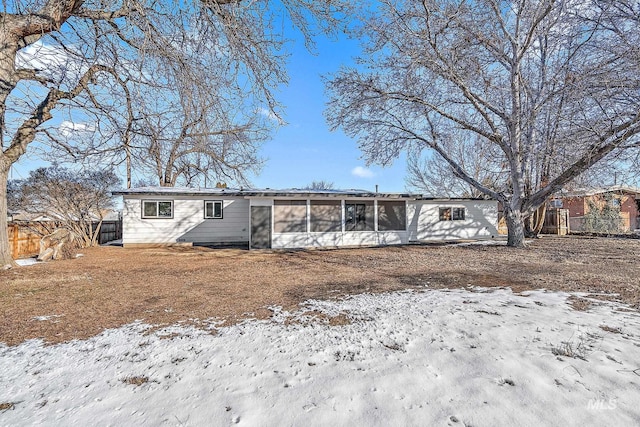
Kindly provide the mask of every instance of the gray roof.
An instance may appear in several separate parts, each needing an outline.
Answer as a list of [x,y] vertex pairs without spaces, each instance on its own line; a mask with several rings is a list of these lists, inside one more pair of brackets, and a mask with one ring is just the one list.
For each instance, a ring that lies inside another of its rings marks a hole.
[[332,197],[371,197],[394,198],[415,198],[417,195],[406,193],[377,193],[369,191],[357,189],[337,190],[321,190],[299,189],[295,188],[289,189],[272,189],[268,188],[264,189],[242,188],[238,189],[234,188],[198,188],[176,187],[141,187],[136,188],[113,191],[113,195],[145,195],[198,196],[215,196],[260,197],[311,197],[315,196]]
[[640,188],[638,187],[619,185],[613,185],[615,186],[602,187],[582,188],[578,188],[571,190],[564,190],[556,194],[556,197],[573,197],[590,196],[598,194],[609,193],[616,192],[614,193],[640,194]]
[[410,199],[434,201],[471,200],[486,200],[481,198],[468,198],[432,197],[414,193],[397,193],[393,192],[387,193],[374,192],[358,189],[334,190],[316,190],[292,188],[288,189],[273,189],[267,188],[263,189],[245,188],[208,188],[168,187],[143,187],[119,190],[111,192],[116,195],[183,196],[232,197],[245,197],[249,198],[270,197],[327,197],[356,198],[360,197],[367,198]]

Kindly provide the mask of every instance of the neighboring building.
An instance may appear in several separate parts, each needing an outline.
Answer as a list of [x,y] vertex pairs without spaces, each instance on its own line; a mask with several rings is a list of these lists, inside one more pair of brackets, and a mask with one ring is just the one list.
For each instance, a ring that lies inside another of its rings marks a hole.
[[113,192],[123,196],[123,243],[124,247],[156,245],[235,245],[254,248],[290,248],[404,244],[427,240],[489,239],[497,236],[497,202],[492,200],[426,198],[419,195],[396,193],[378,193],[359,190],[281,190],[229,189],[225,188],[203,189],[156,187],[145,187]]
[[633,231],[640,228],[640,188],[635,187],[617,186],[589,189],[581,189],[561,192],[549,201],[549,206],[555,208],[569,210],[570,231],[584,231],[584,217],[589,211],[590,204],[594,204],[600,206],[605,203],[613,203],[620,208],[620,214],[622,225],[622,231],[626,232]]

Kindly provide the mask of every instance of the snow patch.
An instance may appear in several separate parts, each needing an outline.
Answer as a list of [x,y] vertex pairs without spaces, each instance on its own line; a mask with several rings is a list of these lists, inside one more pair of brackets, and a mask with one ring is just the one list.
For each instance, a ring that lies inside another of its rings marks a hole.
[[29,266],[37,264],[37,262],[36,258],[26,258],[22,259],[18,259],[14,260],[16,264],[20,265],[21,266]]
[[[292,314],[273,306],[275,320],[252,320],[213,331],[176,325],[149,333],[150,327],[139,322],[104,332],[90,339],[47,346],[35,339],[14,347],[0,346],[0,403],[11,409],[0,412],[0,425],[228,425],[391,425],[637,425],[640,421],[638,394],[640,378],[640,314],[636,311],[620,311],[621,305],[600,301],[587,311],[574,311],[566,301],[569,294],[537,291],[515,296],[509,289],[410,291],[376,295],[364,294],[337,301],[308,301],[300,311]],[[328,315],[346,314],[351,322],[337,327],[318,322],[287,321],[314,311]]]
[[54,319],[56,319],[60,317],[62,317],[65,315],[57,315],[53,314],[55,315],[50,315],[36,316],[32,318],[32,320],[39,321],[49,321],[53,319],[54,323],[58,321]]

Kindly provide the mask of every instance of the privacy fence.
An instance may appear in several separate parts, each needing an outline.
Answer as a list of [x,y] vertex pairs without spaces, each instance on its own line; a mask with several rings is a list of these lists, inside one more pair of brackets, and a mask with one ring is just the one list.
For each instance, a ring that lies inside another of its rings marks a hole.
[[[566,235],[570,233],[573,228],[574,224],[570,221],[568,209],[547,209],[545,213],[545,219],[541,233],[546,234]],[[508,231],[506,221],[502,212],[499,212],[499,216],[498,233],[502,235],[507,235]]]
[[[8,223],[8,229],[9,243],[13,258],[15,259],[33,256],[39,254],[39,247],[40,239],[62,225],[63,224],[53,221],[17,221]],[[103,221],[98,238],[98,243],[102,244],[122,238],[122,220],[115,220],[113,221]],[[98,221],[93,224],[94,230],[98,225]]]

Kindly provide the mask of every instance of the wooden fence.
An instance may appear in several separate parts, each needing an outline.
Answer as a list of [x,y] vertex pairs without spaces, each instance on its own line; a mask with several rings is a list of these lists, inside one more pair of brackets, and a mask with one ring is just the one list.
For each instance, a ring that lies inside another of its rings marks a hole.
[[[40,249],[39,244],[42,236],[50,233],[62,224],[53,221],[31,222],[22,221],[18,222],[9,222],[8,227],[9,245],[10,245],[13,258],[15,259],[33,256],[38,254]],[[115,220],[113,221],[103,221],[98,238],[98,243],[102,244],[122,238],[122,220]],[[93,223],[94,231],[98,223]]]
[[[569,211],[566,209],[555,209],[547,208],[545,215],[545,220],[540,234],[551,234],[564,235],[569,234],[571,229],[573,229],[573,223],[569,224]],[[508,231],[505,218],[502,212],[499,212],[498,233],[501,235],[507,235]]]
[[45,230],[39,223],[8,223],[8,236],[12,254],[14,259],[35,255],[39,254],[39,242]]
[[[122,220],[115,220],[111,221],[103,221],[100,231],[98,239],[98,244],[104,244],[111,241],[118,240],[122,238]],[[93,223],[94,231],[98,223]]]
[[571,228],[569,218],[569,209],[547,209],[545,215],[545,219],[544,224],[542,230],[542,234],[548,234],[565,235],[569,234]]

